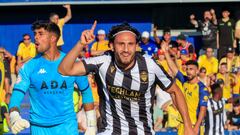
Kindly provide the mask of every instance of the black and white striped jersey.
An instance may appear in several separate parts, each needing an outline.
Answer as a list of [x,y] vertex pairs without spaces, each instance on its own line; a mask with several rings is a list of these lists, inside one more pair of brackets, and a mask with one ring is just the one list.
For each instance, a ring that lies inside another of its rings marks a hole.
[[227,119],[226,118],[226,113],[224,108],[225,102],[225,100],[224,99],[217,101],[216,101],[211,98],[208,101],[208,105],[207,110],[205,124],[205,135],[224,135],[224,125]]
[[153,125],[153,100],[154,98],[156,85],[160,85],[161,89],[166,90],[172,85],[173,81],[171,77],[165,72],[166,71],[151,58],[137,53],[134,66],[130,69],[126,71],[120,70],[114,61],[115,60],[113,54],[112,54],[94,57],[83,60],[84,65],[87,73],[93,72],[97,73],[95,74],[96,79],[99,90],[100,103],[101,125],[98,132],[104,134],[112,134],[116,135],[123,134],[137,134],[141,135],[146,134],[154,134]]

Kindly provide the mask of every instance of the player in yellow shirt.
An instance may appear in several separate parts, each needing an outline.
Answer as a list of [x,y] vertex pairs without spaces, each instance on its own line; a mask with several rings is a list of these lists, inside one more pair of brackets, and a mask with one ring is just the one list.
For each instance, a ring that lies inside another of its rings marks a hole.
[[55,13],[51,13],[49,18],[51,22],[52,22],[58,25],[59,29],[60,29],[60,33],[61,33],[58,41],[57,44],[59,50],[62,50],[62,45],[64,44],[63,35],[63,27],[65,24],[66,23],[72,18],[71,7],[71,6],[67,4],[68,5],[63,5],[63,7],[67,9],[67,13],[65,17],[64,18],[60,18],[59,20],[59,15]]
[[104,52],[110,50],[110,48],[108,44],[108,40],[105,40],[106,36],[106,34],[104,30],[100,29],[99,31],[98,29],[96,40],[98,40],[94,43],[93,44],[91,48],[91,55],[94,56],[98,56],[104,54]]
[[199,66],[200,68],[205,67],[206,69],[206,75],[210,75],[218,72],[218,61],[213,55],[214,51],[213,53],[213,49],[208,47],[206,50],[206,54],[199,56],[198,61]]
[[[207,107],[207,104],[209,93],[206,87],[202,82],[198,80],[198,76],[197,76],[199,71],[198,67],[198,63],[196,61],[190,60],[186,62],[187,70],[187,76],[184,76],[179,70],[174,62],[170,58],[168,51],[168,47],[165,45],[161,46],[164,51],[169,67],[172,71],[176,78],[182,82],[183,86],[183,91],[182,91],[185,97],[188,108],[188,110],[193,127],[194,125],[194,130],[197,134],[198,133],[201,125],[205,116]],[[182,123],[181,123],[177,133],[181,135],[184,134],[184,127]]]
[[24,34],[23,37],[23,41],[19,44],[17,52],[17,62],[18,66],[20,66],[21,68],[22,64],[23,64],[32,58],[36,56],[36,51],[35,44],[31,42],[31,38],[29,34]]

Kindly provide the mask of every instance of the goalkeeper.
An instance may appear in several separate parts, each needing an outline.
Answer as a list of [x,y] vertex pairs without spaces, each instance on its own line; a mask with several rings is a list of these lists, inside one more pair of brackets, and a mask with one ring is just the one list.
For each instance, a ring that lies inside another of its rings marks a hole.
[[[78,135],[76,115],[74,112],[73,101],[73,97],[74,83],[76,83],[83,96],[84,110],[85,108],[87,119],[87,129],[85,133],[89,135],[96,134],[96,115],[94,110],[92,93],[88,83],[88,80],[86,76],[63,76],[58,73],[57,69],[65,54],[57,49],[57,42],[60,36],[60,31],[57,25],[49,22],[38,21],[33,24],[32,29],[34,32],[35,44],[39,55],[25,63],[20,70],[18,76],[17,80],[14,86],[13,93],[11,98],[9,107],[10,111],[10,121],[12,126],[11,129],[14,135],[15,134],[30,126],[31,135]],[[30,109],[30,122],[22,118],[19,113],[20,104],[27,90],[29,91],[31,108]]]

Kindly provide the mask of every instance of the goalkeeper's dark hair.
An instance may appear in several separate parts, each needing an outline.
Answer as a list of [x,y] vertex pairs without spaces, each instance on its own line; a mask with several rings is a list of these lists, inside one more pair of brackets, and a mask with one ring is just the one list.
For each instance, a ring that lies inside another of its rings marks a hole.
[[34,31],[34,30],[42,28],[49,32],[51,32],[55,34],[56,34],[57,38],[57,40],[58,40],[60,36],[61,36],[59,27],[54,23],[50,22],[51,21],[37,20],[39,21],[35,21],[32,25],[31,29]]
[[123,23],[119,25],[113,26],[110,30],[108,36],[109,42],[112,43],[114,42],[117,32],[118,33],[122,31],[129,31],[133,32],[136,36],[136,42],[138,43],[141,39],[141,35],[137,29],[131,26],[126,22]]

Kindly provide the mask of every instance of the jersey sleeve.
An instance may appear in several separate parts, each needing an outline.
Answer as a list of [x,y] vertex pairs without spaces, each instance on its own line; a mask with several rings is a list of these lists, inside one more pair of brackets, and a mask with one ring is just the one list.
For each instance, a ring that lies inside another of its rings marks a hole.
[[82,60],[83,63],[86,71],[86,74],[90,74],[88,73],[93,72],[97,73],[99,69],[104,62],[108,60],[108,56],[106,55],[102,55],[104,56],[93,57],[87,58]]
[[13,93],[10,100],[9,109],[13,108],[11,107],[16,107],[20,108],[21,101],[23,100],[24,96],[30,85],[30,78],[31,70],[33,66],[31,61],[30,61],[26,63],[25,63],[19,71],[19,73],[15,84],[13,89]]
[[176,75],[176,77],[182,84],[186,82],[187,81],[187,77],[183,75],[179,70]]
[[208,89],[203,85],[204,86],[200,86],[200,91],[199,89],[200,95],[199,103],[200,107],[203,106],[207,107],[207,106],[209,95]]
[[94,102],[92,94],[92,91],[88,81],[88,77],[86,76],[80,76],[76,78],[76,83],[78,86],[78,88],[82,95],[82,98],[83,104],[88,103],[92,103]]
[[153,59],[154,63],[152,66],[153,72],[154,70],[156,80],[155,80],[156,82],[162,90],[166,91],[167,90],[171,87],[174,82],[173,78],[165,71],[161,64],[154,60]]

